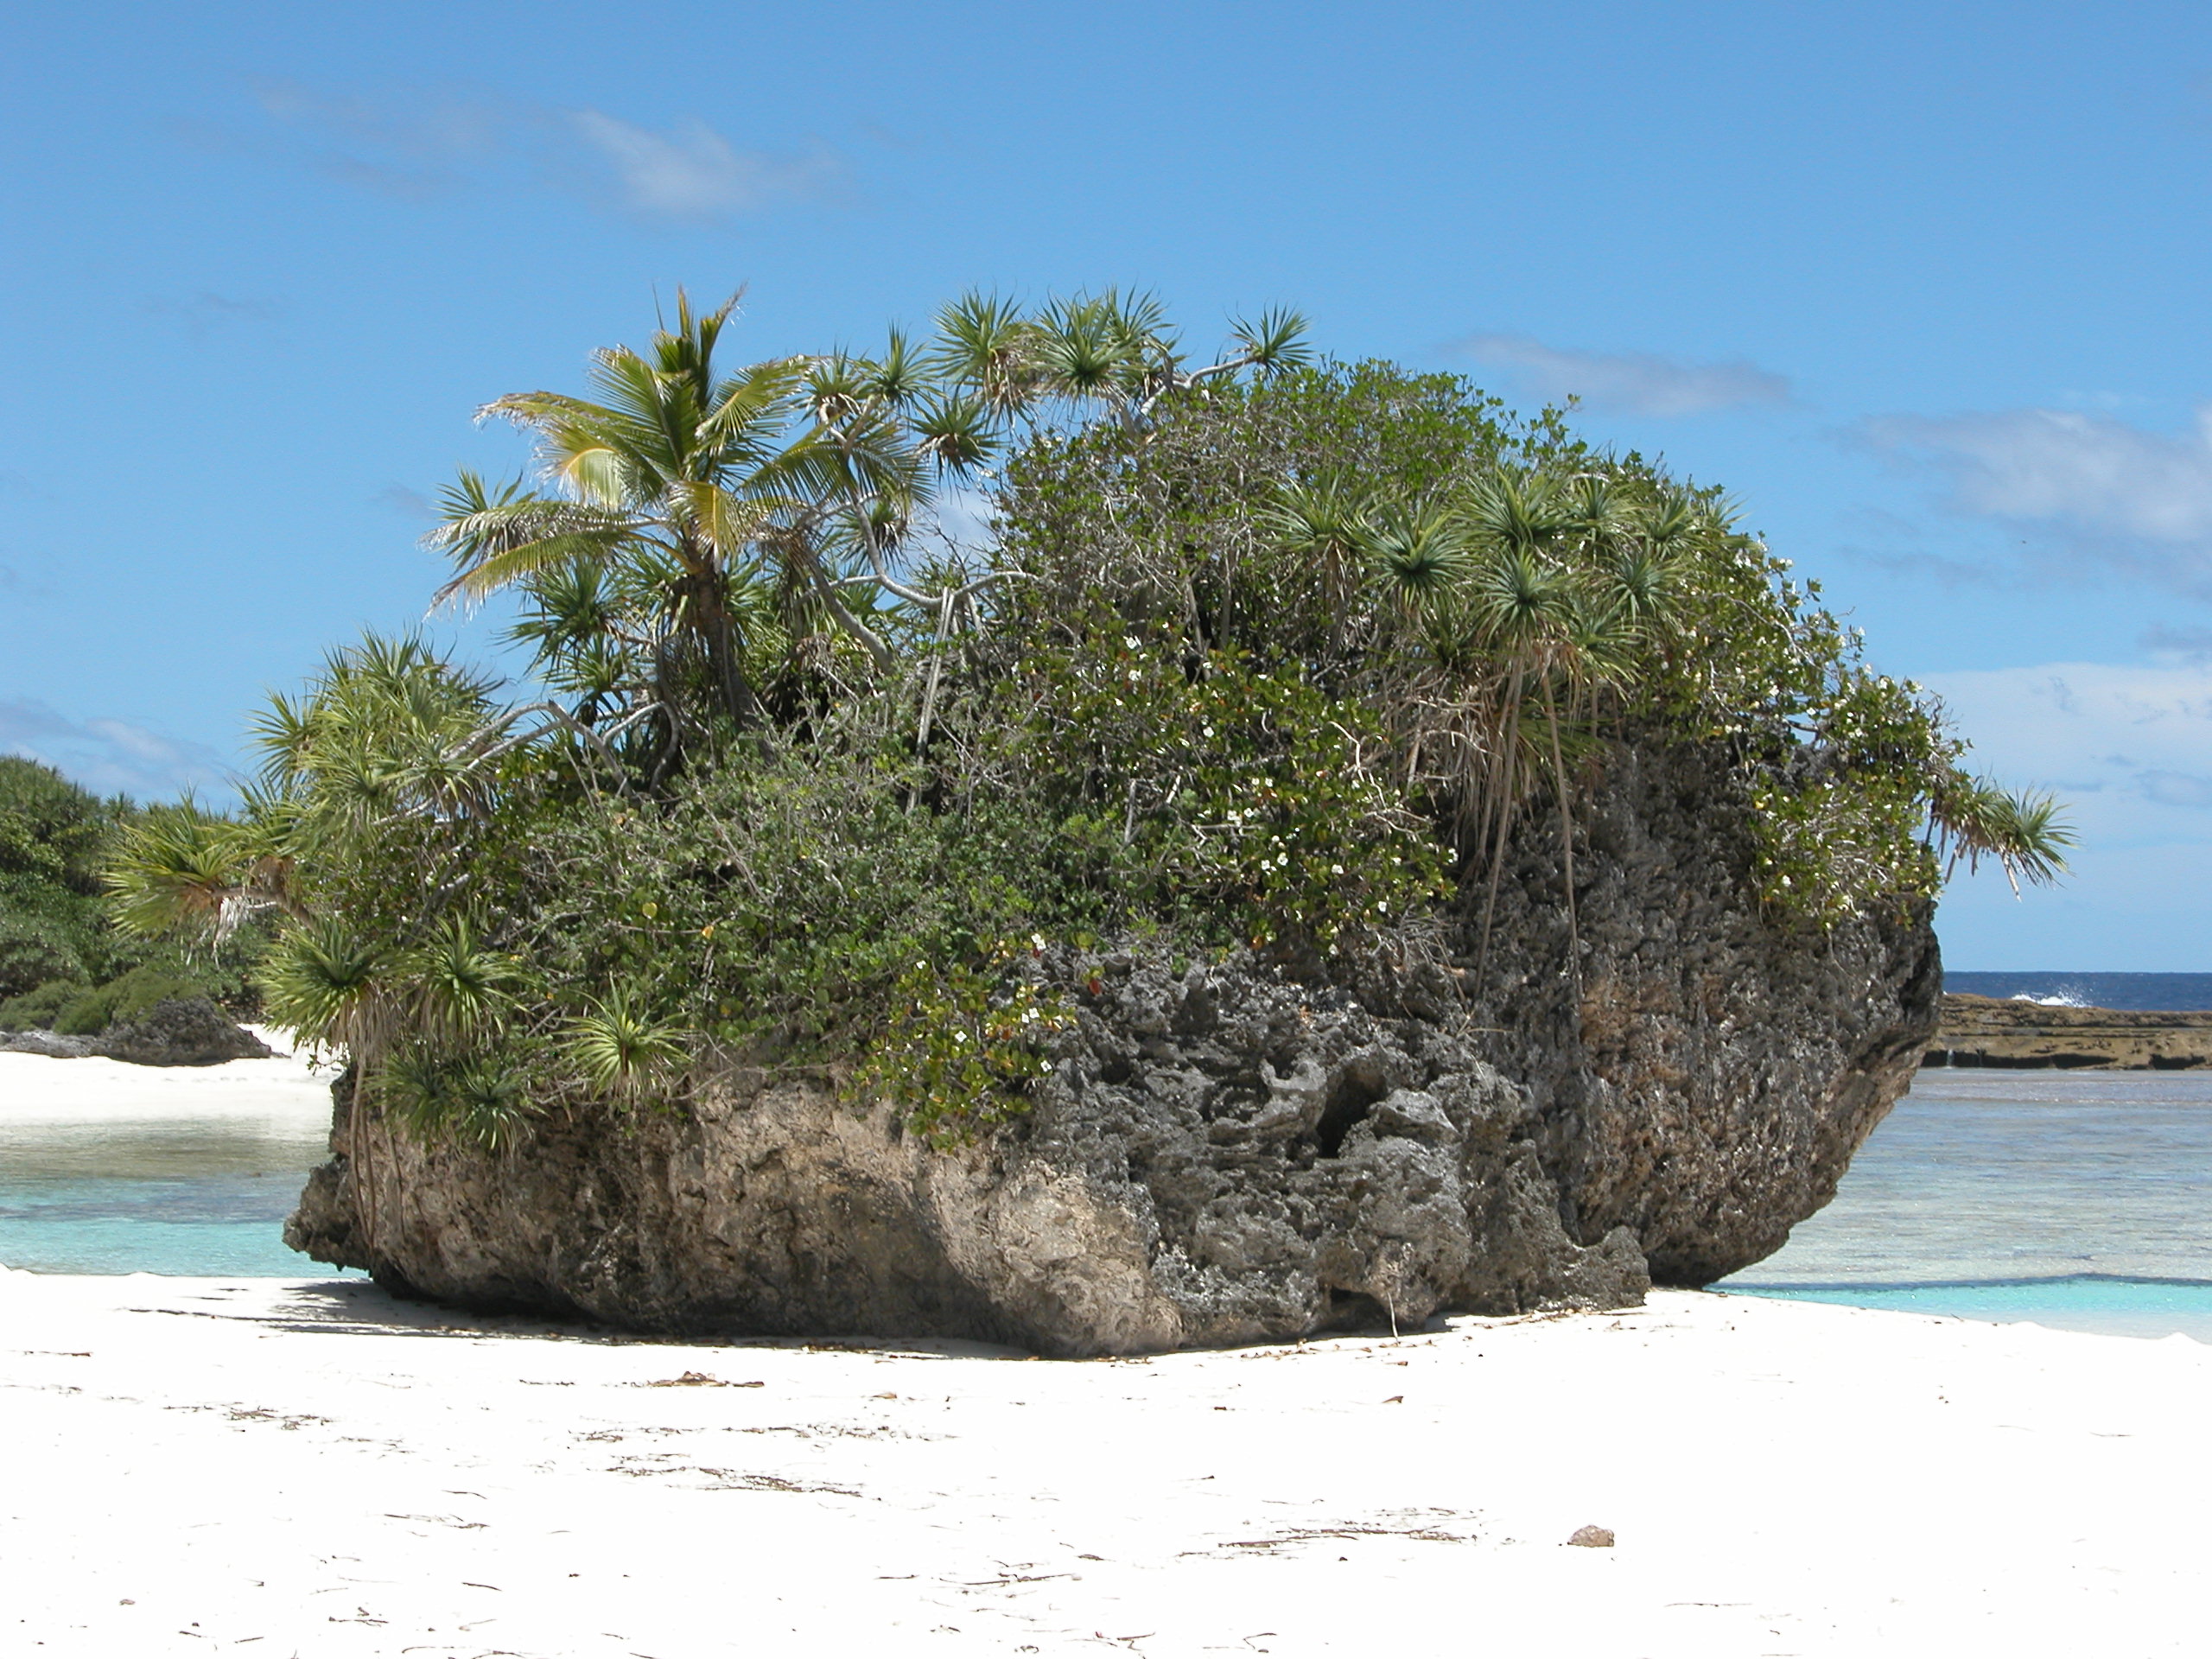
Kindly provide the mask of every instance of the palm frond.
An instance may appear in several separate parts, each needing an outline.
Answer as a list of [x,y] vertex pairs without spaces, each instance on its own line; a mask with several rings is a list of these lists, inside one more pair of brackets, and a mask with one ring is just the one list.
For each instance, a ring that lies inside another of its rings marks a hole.
[[1287,373],[1310,367],[1314,359],[1307,338],[1308,321],[1300,311],[1280,306],[1263,312],[1256,321],[1234,320],[1231,335],[1248,363],[1269,373]]

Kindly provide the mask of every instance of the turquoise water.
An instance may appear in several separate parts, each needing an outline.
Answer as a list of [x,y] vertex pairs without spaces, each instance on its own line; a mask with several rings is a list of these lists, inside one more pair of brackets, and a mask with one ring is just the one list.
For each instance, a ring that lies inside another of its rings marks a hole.
[[[1800,1226],[1783,1251],[1716,1287],[1724,1291],[2148,1337],[2179,1332],[2212,1343],[2212,1075],[1926,1071],[1856,1159],[1833,1205]],[[212,1077],[158,1118],[128,1109],[92,1122],[0,1113],[0,1264],[44,1272],[296,1277],[331,1272],[283,1248],[280,1230],[309,1168],[327,1155],[320,1085],[293,1104],[243,1107]]]
[[1859,1152],[1830,1207],[1798,1226],[1784,1250],[1715,1287],[1726,1291],[2143,1337],[2183,1334],[2212,1343],[2212,1075],[2193,1073],[1974,1071],[1921,1071],[1911,1091]]
[[2005,1282],[1880,1286],[1848,1284],[1761,1289],[1751,1293],[1770,1297],[2004,1322],[2031,1321],[2050,1326],[2109,1334],[2161,1338],[2177,1333],[2212,1343],[2212,1282],[2133,1280],[2093,1275]]
[[311,1166],[327,1156],[324,1128],[315,1122],[188,1111],[161,1119],[111,1119],[92,1122],[10,1122],[0,1113],[0,1263],[19,1269],[56,1273],[302,1277],[334,1272],[283,1247],[280,1231]]

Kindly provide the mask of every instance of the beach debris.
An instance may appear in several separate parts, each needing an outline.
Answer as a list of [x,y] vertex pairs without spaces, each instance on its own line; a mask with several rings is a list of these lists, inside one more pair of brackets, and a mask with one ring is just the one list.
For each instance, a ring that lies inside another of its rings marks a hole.
[[1593,1525],[1585,1525],[1576,1529],[1567,1541],[1569,1546],[1589,1548],[1613,1548],[1616,1542],[1615,1534],[1611,1529]]
[[660,1388],[690,1387],[747,1388],[760,1388],[766,1385],[760,1381],[728,1382],[699,1371],[687,1370],[677,1377],[651,1381],[633,1386]]

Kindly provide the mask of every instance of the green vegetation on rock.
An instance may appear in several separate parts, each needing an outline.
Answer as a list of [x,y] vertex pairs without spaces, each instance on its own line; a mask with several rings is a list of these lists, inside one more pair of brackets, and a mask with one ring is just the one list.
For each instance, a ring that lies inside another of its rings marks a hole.
[[[1972,779],[1930,699],[1864,666],[1858,644],[1711,491],[1577,440],[1556,410],[1524,422],[1457,377],[1314,360],[1290,315],[1239,327],[1219,357],[1189,359],[1154,303],[1109,294],[1024,311],[979,296],[947,307],[930,342],[724,368],[716,359],[730,310],[678,312],[646,351],[599,353],[592,401],[537,391],[489,405],[533,436],[543,486],[461,475],[432,543],[454,562],[448,599],[516,592],[533,685],[518,696],[410,640],[364,639],[262,719],[263,773],[238,818],[162,808],[125,826],[109,876],[124,925],[141,936],[216,938],[257,917],[276,937],[258,979],[271,1019],[353,1054],[369,1102],[421,1133],[514,1146],[539,1116],[676,1103],[697,1058],[820,1065],[900,1101],[916,1133],[951,1143],[1014,1116],[1099,953],[1139,940],[1183,957],[1251,948],[1306,966],[1348,951],[1414,948],[1453,913],[1483,937],[1510,848],[1549,846],[1570,930],[1583,809],[1621,746],[1692,746],[1728,757],[1756,855],[1743,877],[1778,928],[1808,931],[1933,896],[1948,861],[1993,856],[2032,880],[2056,875],[2070,837],[2049,809]],[[950,493],[988,502],[992,531],[980,545],[935,530]]]
[[101,868],[118,835],[143,814],[123,799],[102,800],[67,780],[54,768],[21,757],[0,755],[0,1032],[51,1027],[66,1034],[95,1034],[137,1016],[166,996],[209,995],[243,1011],[251,1004],[244,969],[254,941],[251,936],[220,961],[184,938],[113,929],[103,905]]

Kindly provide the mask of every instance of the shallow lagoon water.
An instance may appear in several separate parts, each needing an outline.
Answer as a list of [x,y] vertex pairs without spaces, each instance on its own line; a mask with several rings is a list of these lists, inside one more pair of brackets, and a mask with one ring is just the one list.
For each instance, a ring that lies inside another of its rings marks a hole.
[[1919,1072],[1912,1089],[1855,1159],[1832,1205],[1797,1227],[1784,1250],[1719,1285],[1716,1289],[2136,1336],[2184,1335],[2212,1343],[2212,1074],[1938,1069]]
[[333,1272],[284,1248],[280,1231],[310,1168],[327,1156],[328,1082],[296,1060],[253,1061],[203,1069],[147,1069],[101,1061],[0,1054],[0,1265],[48,1273],[303,1277]]
[[257,1130],[226,1118],[121,1121],[85,1125],[0,1128],[0,1263],[43,1272],[300,1277],[332,1271],[283,1247],[282,1222],[296,1202],[307,1170],[327,1155],[321,1136]]
[[[1799,1226],[1784,1250],[1717,1287],[1725,1291],[2147,1337],[2182,1333],[2212,1343],[2212,1074],[1928,1070],[1859,1154],[1830,1207]],[[296,1277],[331,1272],[283,1247],[280,1230],[309,1168],[326,1156],[327,1081],[274,1062],[161,1075],[107,1063],[0,1058],[0,1264],[41,1272]]]

